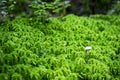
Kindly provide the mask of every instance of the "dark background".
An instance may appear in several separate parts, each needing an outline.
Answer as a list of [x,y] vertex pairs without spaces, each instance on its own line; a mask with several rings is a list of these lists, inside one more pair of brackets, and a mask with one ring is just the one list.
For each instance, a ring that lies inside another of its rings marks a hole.
[[[105,14],[119,15],[120,13],[120,0],[1,0],[0,3],[0,21],[6,20],[7,19],[12,20],[16,17],[21,16],[28,17],[29,15],[29,17],[33,16],[31,17],[42,16],[46,16],[46,13],[48,18],[48,14],[49,14],[53,16],[61,16],[61,15],[63,16],[69,14],[73,14],[81,16],[82,15],[86,16],[94,14],[102,14],[107,15]],[[32,8],[31,6],[32,4]]]

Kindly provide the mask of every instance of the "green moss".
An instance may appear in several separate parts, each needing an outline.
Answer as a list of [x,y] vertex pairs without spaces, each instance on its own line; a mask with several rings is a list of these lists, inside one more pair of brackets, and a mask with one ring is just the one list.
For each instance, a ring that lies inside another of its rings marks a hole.
[[[120,46],[120,23],[119,16],[101,15],[94,16],[88,17],[80,17],[73,15],[69,15],[62,18],[51,18],[49,19],[49,23],[43,24],[37,24],[39,23],[34,20],[30,20],[25,18],[19,19],[21,18],[18,18],[13,21],[7,22],[3,25],[0,25],[0,79],[7,80],[11,79],[20,80],[31,80],[35,79],[36,80],[67,80],[65,79],[73,80],[73,79],[77,80],[81,79],[82,80],[88,79],[86,80],[99,80],[103,79],[107,80],[112,79],[120,79],[119,74],[120,76],[120,67],[119,69],[120,63],[120,50],[119,52]],[[91,50],[87,51],[85,49],[86,46],[91,46],[92,48]]]

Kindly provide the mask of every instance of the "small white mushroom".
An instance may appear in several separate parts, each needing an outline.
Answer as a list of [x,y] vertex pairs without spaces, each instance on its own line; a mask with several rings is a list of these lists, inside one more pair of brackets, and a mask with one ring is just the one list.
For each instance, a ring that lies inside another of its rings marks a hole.
[[87,46],[86,45],[85,50],[91,50],[93,48],[91,46]]

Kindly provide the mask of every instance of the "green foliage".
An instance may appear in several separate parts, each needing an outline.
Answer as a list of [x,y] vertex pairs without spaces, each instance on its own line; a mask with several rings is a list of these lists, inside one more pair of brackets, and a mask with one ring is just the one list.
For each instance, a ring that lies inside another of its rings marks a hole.
[[64,1],[60,0],[46,1],[38,0],[34,0],[36,1],[32,1],[29,6],[30,6],[33,11],[31,12],[33,12],[32,17],[34,15],[36,19],[37,16],[38,21],[40,21],[44,22],[50,17],[53,15],[65,15],[66,14],[65,11],[67,10],[65,10],[69,5],[70,4],[66,4]]
[[16,16],[21,15],[19,16],[24,16],[26,12],[27,14],[28,10],[28,6],[29,0],[1,0],[0,3],[0,12],[4,11],[6,14],[3,14],[1,13],[2,16],[0,17],[3,17],[3,21],[4,19],[4,15],[5,17],[5,19],[6,17],[8,21],[8,19],[13,20]]
[[22,80],[22,76],[19,74],[18,73],[14,73],[13,75],[12,73],[12,80]]
[[[69,15],[60,19],[56,18],[49,18],[50,22],[45,24],[46,25],[40,24],[42,23],[37,24],[36,20],[32,20],[25,18],[16,18],[15,20],[4,23],[6,24],[0,25],[0,80],[11,80],[9,79],[16,80],[104,80],[119,80],[120,78],[120,42],[120,16],[100,15],[93,15],[89,17],[78,17],[74,15]],[[91,46],[92,48],[91,50],[87,51],[85,49],[86,46]]]
[[[66,13],[66,8],[71,5],[68,4],[64,2],[66,1],[62,0],[55,0],[51,1],[47,0],[43,1],[45,0],[32,0],[34,1],[28,0],[3,0],[1,1],[0,2],[0,18],[1,16],[0,21],[2,19],[4,20],[6,18],[12,20],[16,17],[35,17],[33,18],[37,20],[36,21],[40,22],[44,22],[50,17],[54,15],[58,16],[61,15],[65,15]],[[6,12],[6,15],[2,13],[1,13],[2,11]],[[5,9],[1,9],[3,8],[5,7]],[[2,6],[4,7],[1,7]]]
[[4,73],[0,73],[0,79],[3,80],[9,80],[9,75]]

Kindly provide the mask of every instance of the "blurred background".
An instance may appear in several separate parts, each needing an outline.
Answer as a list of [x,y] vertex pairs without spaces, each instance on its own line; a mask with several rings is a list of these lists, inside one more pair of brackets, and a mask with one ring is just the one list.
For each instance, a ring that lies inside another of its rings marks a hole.
[[17,17],[32,17],[36,18],[37,17],[41,19],[42,20],[47,19],[45,18],[60,16],[64,16],[68,14],[74,14],[80,16],[87,16],[95,14],[101,14],[108,15],[106,14],[115,15],[119,15],[120,13],[120,0],[0,0],[0,22],[2,22],[8,20],[12,20]]

